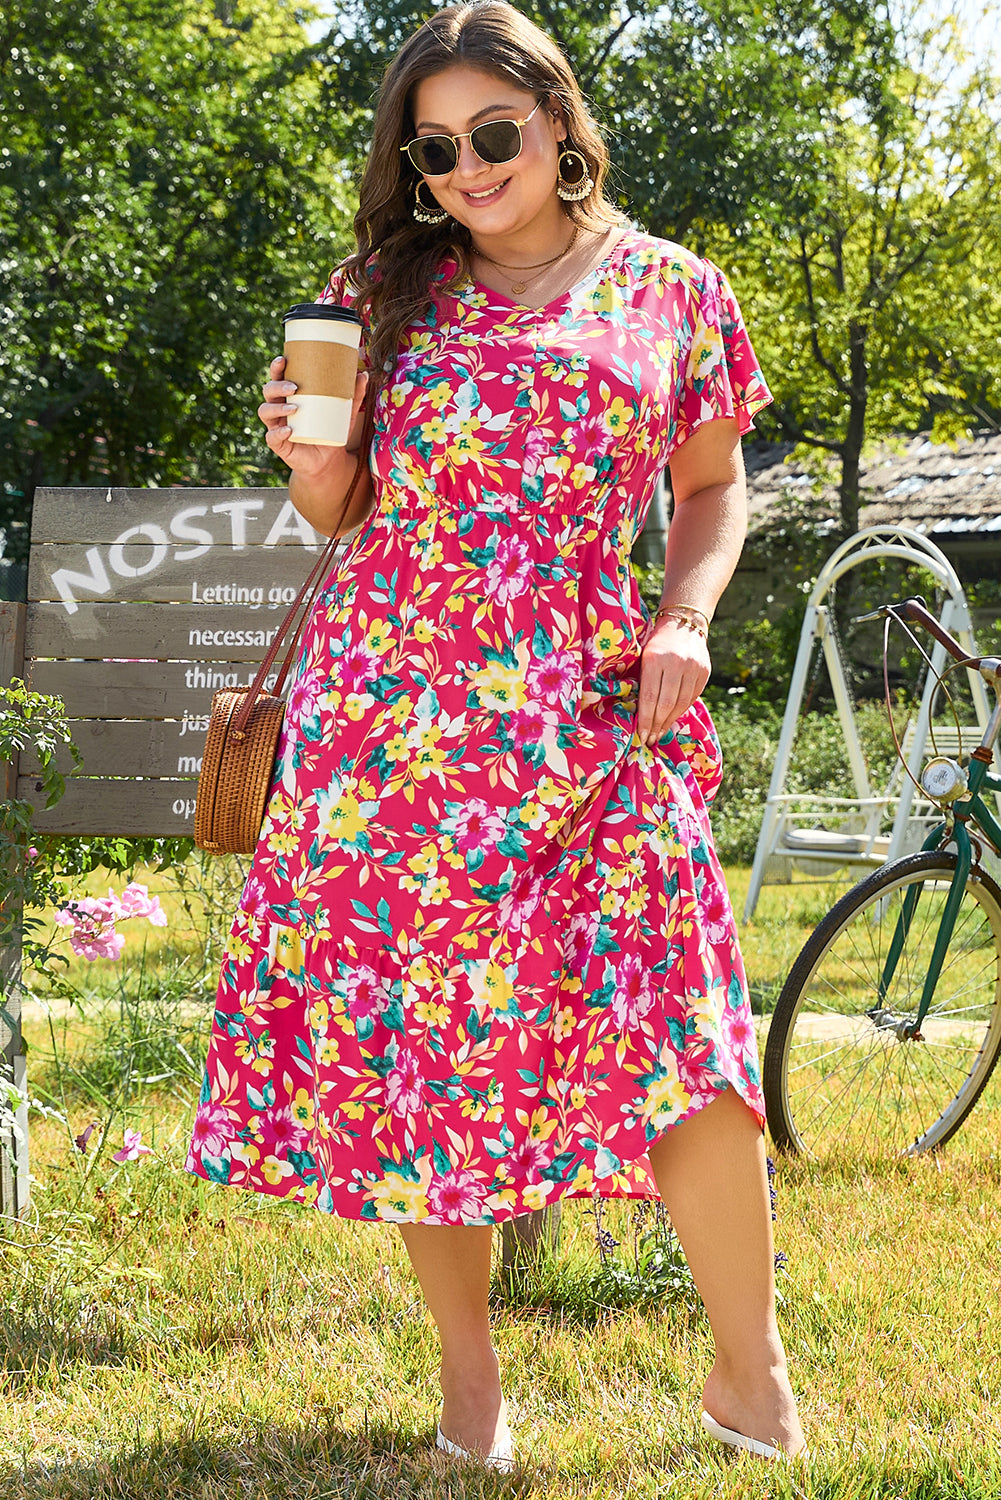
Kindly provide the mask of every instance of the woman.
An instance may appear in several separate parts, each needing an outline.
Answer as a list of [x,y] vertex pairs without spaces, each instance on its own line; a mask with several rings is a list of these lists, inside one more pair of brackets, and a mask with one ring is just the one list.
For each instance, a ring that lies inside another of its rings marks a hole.
[[[628,227],[600,193],[608,158],[567,64],[553,43],[507,4],[492,0],[440,11],[403,46],[384,78],[356,224],[358,248],[323,293],[363,312],[369,373],[358,376],[354,433],[347,451],[290,443],[295,392],[275,360],[259,411],[271,449],[289,465],[294,505],[322,533],[354,531],[307,628],[264,829],[225,956],[217,1016],[188,1166],[195,1173],[352,1217],[397,1222],[442,1340],[440,1446],[507,1468],[512,1452],[487,1312],[492,1225],[570,1195],[661,1195],[678,1232],[711,1321],[717,1356],[704,1388],[704,1425],[720,1440],[764,1454],[800,1452],[803,1442],[774,1315],[772,1249],[757,1058],[733,918],[704,810],[720,775],[715,733],[698,696],[710,674],[706,627],[740,552],[745,527],[740,435],[769,398],[725,277],[708,261]],[[665,462],[675,491],[661,610],[648,619],[627,560]],[[337,526],[356,463],[367,382],[376,395],[370,467]]]

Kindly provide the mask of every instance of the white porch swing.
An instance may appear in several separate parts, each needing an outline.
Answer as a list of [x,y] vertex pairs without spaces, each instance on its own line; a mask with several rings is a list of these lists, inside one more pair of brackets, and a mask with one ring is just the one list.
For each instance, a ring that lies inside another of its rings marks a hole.
[[[750,920],[764,883],[791,883],[794,871],[819,879],[846,867],[871,868],[921,845],[934,810],[915,801],[915,784],[896,767],[885,789],[873,790],[855,719],[853,700],[840,651],[831,605],[824,602],[839,579],[863,562],[891,558],[922,567],[934,577],[945,598],[940,622],[972,655],[976,655],[967,603],[959,578],[941,550],[922,534],[899,527],[875,527],[862,530],[839,546],[823,566],[808,601],[744,910],[744,920]],[[818,641],[828,673],[845,742],[855,796],[829,796],[812,792],[791,794],[786,790],[792,750],[814,649]],[[930,715],[946,652],[935,642],[918,713],[903,736],[907,767],[917,778],[924,761]],[[966,669],[978,727],[982,729],[990,714],[983,682],[976,670]],[[955,756],[959,749],[955,728],[934,731],[937,752]],[[972,729],[961,736],[971,749],[979,733]]]

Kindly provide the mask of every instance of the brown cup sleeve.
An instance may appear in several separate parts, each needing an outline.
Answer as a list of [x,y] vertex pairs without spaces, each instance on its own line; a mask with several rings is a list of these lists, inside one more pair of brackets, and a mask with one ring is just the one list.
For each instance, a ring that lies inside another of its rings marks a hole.
[[355,381],[359,368],[358,351],[352,347],[316,340],[291,340],[284,345],[286,364],[283,378],[295,383],[302,394],[329,396],[351,399],[354,395]]

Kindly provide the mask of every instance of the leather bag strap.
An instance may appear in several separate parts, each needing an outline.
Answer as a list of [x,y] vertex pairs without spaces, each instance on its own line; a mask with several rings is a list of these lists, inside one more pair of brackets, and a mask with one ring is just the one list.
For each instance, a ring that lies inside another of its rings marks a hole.
[[368,465],[370,448],[374,433],[374,401],[370,390],[366,397],[362,435],[355,472],[346,492],[334,530],[281,623],[232,723],[231,737],[238,740],[243,738],[255,702],[264,691],[267,678],[297,615],[302,610],[290,641],[273,690],[273,696],[280,696],[293,663],[305,622],[336,553],[340,540],[338,534],[349,504]]

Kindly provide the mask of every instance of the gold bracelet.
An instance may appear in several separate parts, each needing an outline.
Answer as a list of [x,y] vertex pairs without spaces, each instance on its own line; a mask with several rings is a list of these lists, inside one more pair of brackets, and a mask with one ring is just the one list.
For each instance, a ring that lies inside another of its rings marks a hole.
[[654,616],[655,621],[665,618],[673,618],[680,624],[698,634],[704,639],[708,638],[709,619],[701,610],[685,605],[667,605],[661,607]]

